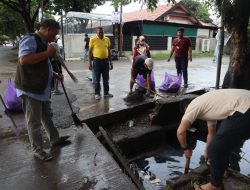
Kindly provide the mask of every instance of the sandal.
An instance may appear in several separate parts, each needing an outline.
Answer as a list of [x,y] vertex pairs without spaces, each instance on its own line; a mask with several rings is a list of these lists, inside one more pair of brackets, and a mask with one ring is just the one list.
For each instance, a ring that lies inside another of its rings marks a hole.
[[194,189],[197,190],[204,190],[201,186],[203,185],[200,184],[196,184],[195,186],[194,184]]
[[48,161],[52,159],[52,155],[48,153],[43,150],[42,151],[36,152],[34,153],[34,157],[35,157],[43,161]]

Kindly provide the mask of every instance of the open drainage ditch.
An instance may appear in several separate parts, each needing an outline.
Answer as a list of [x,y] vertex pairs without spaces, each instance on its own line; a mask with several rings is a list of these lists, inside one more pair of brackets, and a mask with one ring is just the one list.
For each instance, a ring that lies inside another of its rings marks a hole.
[[[183,173],[184,169],[185,159],[176,137],[176,130],[182,115],[179,108],[181,100],[188,98],[194,99],[198,95],[183,95],[185,96],[171,98],[167,100],[161,100],[155,103],[149,103],[116,112],[103,115],[96,118],[90,119],[86,122],[96,134],[99,130],[97,130],[100,125],[107,137],[99,139],[111,153],[123,169],[132,179],[139,189],[155,190],[166,189],[166,181]],[[188,143],[194,148],[190,166],[191,171],[204,163],[203,152],[204,152],[206,135],[207,130],[205,121],[198,121],[193,124],[194,130],[188,131]],[[231,164],[232,168],[240,171],[243,175],[250,176],[250,164],[248,160],[250,147],[250,142],[247,141],[239,146],[231,160]],[[141,187],[138,183],[142,185]]]

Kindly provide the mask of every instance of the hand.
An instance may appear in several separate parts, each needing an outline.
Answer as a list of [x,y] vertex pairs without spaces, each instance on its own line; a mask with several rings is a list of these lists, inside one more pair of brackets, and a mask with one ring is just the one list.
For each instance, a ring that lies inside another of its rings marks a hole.
[[184,149],[184,154],[186,158],[191,158],[192,154],[192,149],[186,149],[185,151]]
[[147,97],[151,97],[151,93],[150,90],[147,90],[146,95]]
[[64,75],[60,73],[59,73],[54,76],[61,82],[65,81],[64,80]]
[[91,62],[89,65],[89,70],[92,71],[92,67],[93,69]]
[[50,57],[55,56],[56,52],[56,49],[53,44],[50,44],[47,49],[48,57]]
[[113,68],[113,65],[111,61],[110,60],[109,67],[110,65],[110,70],[114,69]]
[[205,153],[204,154],[205,163],[209,162],[208,161],[208,155],[209,154]]
[[189,59],[192,63],[192,57],[189,57]]
[[168,60],[168,63],[171,59],[172,58],[168,58],[167,62]]

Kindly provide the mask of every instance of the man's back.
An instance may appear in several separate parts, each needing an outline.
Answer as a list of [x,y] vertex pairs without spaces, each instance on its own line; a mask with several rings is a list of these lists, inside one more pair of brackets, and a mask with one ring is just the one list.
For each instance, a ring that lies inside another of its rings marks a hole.
[[188,107],[182,119],[186,119],[192,123],[195,119],[210,120],[222,120],[234,114],[236,111],[241,113],[245,113],[250,107],[250,91],[241,89],[219,89],[221,90],[217,90],[211,91],[198,97],[191,102]]

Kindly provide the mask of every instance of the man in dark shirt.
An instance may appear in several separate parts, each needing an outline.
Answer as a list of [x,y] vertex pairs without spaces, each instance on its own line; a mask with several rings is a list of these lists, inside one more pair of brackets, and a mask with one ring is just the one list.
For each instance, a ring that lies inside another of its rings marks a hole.
[[89,45],[90,37],[89,39],[88,34],[85,34],[85,39],[84,40],[85,44],[85,48],[83,58],[83,60],[84,64],[87,59],[88,52],[89,50]]
[[150,84],[151,80],[151,72],[153,68],[154,63],[152,59],[147,57],[148,56],[142,55],[138,55],[133,63],[131,70],[130,90],[131,93],[133,88],[135,81],[136,83],[135,79],[138,74],[144,75],[143,76],[144,79],[145,77],[146,81],[147,94],[150,94],[151,90]]
[[168,60],[169,62],[174,52],[175,54],[175,60],[177,72],[177,75],[182,74],[183,76],[184,82],[184,86],[185,88],[188,87],[188,75],[187,70],[188,64],[188,60],[192,61],[192,49],[191,42],[189,38],[184,37],[184,28],[180,27],[177,31],[178,38],[176,38],[173,40],[171,52]]

